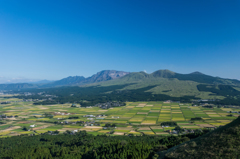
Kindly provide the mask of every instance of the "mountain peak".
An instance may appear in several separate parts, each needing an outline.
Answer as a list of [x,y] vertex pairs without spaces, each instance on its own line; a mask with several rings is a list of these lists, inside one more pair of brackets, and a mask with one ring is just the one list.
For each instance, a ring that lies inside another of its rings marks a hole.
[[196,72],[189,73],[191,74],[204,75],[204,74],[198,71],[194,71]]
[[159,70],[152,73],[153,76],[156,77],[170,78],[174,76],[175,74],[176,73],[169,70],[165,69],[166,70]]
[[98,72],[90,77],[86,79],[86,82],[92,82],[90,83],[97,82],[106,81],[122,77],[130,73],[128,72],[121,71],[111,70],[103,70],[99,72]]

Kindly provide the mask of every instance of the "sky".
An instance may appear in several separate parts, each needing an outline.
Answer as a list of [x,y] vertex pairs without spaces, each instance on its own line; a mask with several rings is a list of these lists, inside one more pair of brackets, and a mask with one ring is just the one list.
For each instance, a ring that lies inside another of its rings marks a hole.
[[70,76],[81,76],[88,77],[102,70],[115,70],[131,72],[145,71],[151,73],[160,69],[168,69],[175,72],[182,73],[189,73],[197,71],[210,75],[226,78],[240,79],[240,0],[234,0],[150,0],[116,0],[112,1],[106,0],[59,0],[55,1],[39,0],[0,0],[0,83],[8,82],[33,81],[45,79],[50,80],[56,80]]

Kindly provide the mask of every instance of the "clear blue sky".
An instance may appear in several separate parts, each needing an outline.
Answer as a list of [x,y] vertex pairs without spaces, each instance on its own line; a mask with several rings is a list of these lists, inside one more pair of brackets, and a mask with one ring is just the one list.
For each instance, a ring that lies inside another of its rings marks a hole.
[[161,69],[169,69],[176,72],[183,73],[189,73],[195,71],[199,71],[210,75],[231,78],[240,79],[240,0],[144,0],[66,0],[59,0],[55,1],[43,0],[0,0],[0,78],[15,78],[44,79],[55,80],[69,76],[80,75],[87,77],[99,71],[111,69],[134,72],[146,70],[149,73]]

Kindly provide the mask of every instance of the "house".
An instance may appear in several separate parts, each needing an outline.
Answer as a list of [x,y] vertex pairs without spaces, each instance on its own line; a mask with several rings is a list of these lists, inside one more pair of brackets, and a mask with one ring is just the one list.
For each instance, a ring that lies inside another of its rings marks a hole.
[[175,130],[172,131],[173,134],[177,134],[178,132]]
[[35,126],[35,124],[29,126],[32,128],[36,127]]

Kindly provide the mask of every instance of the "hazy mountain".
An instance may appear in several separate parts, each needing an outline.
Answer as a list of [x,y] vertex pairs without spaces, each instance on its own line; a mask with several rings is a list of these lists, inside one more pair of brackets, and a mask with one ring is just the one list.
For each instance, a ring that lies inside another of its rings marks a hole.
[[69,77],[61,79],[62,80],[58,80],[44,85],[40,86],[41,88],[48,87],[54,87],[61,86],[76,85],[78,83],[79,83],[85,80],[86,79],[82,76],[69,76]]
[[87,84],[94,83],[111,80],[119,78],[124,76],[130,73],[127,72],[111,70],[104,70],[95,74],[90,77],[86,78],[82,76],[72,76],[53,82],[46,85],[40,86],[43,87],[49,87],[64,86],[81,85]]
[[170,149],[166,152],[162,152],[162,154],[166,153],[160,158],[177,159],[181,159],[192,158],[190,159],[201,158],[207,159],[216,158],[238,158],[240,155],[240,135],[239,137],[240,131],[240,117],[238,117],[238,118],[230,123],[211,132],[205,135],[177,146]]
[[14,84],[0,84],[0,90],[15,90],[29,88],[37,88],[37,85],[26,83],[18,83]]

